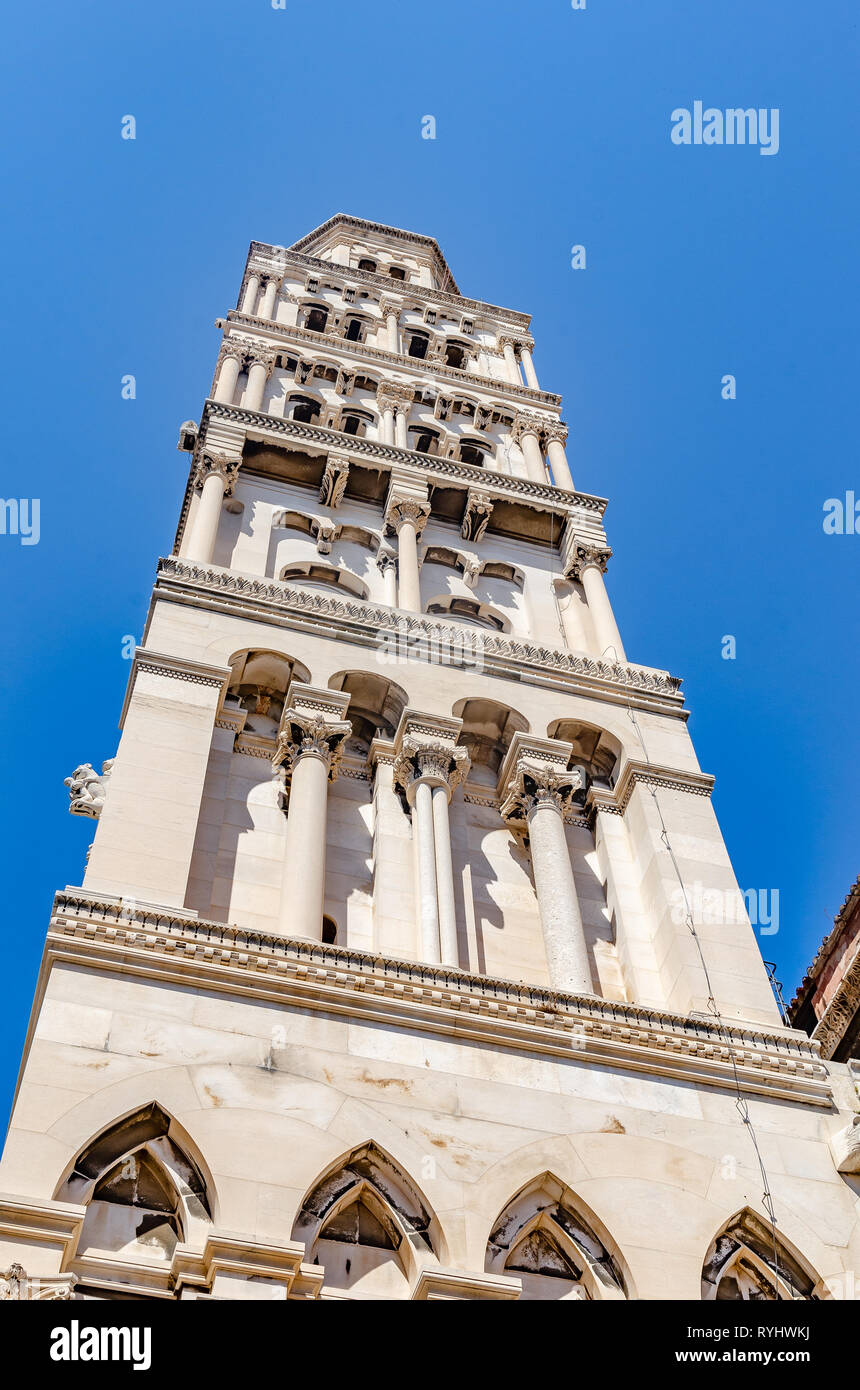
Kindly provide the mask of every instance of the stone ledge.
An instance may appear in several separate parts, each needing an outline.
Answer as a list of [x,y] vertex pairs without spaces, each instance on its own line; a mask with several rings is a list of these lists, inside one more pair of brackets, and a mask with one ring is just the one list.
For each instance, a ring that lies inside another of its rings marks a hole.
[[235,926],[197,919],[176,909],[140,908],[132,901],[68,890],[56,895],[40,978],[42,990],[54,959],[169,980],[204,988],[469,1040],[493,1047],[507,1047],[723,1088],[733,1088],[735,1075],[742,1091],[827,1107],[832,1100],[828,1074],[815,1043],[797,1032],[776,1032],[688,1017],[476,975],[454,969],[382,957],[313,942],[245,931]]
[[[519,681],[526,670],[532,673],[534,682],[546,686],[555,676],[566,690],[626,705],[631,690],[650,698],[651,708],[685,718],[680,679],[660,670],[602,661],[482,631],[477,649],[475,630],[363,601],[332,598],[275,581],[243,575],[215,566],[202,566],[173,556],[159,560],[154,597],[167,593],[173,601],[184,591],[216,600],[220,609],[268,616],[273,610],[299,627],[304,616],[315,634],[329,630],[336,636],[378,648],[389,640],[436,643],[440,652],[479,651],[481,670],[502,676],[514,671]],[[475,667],[477,659],[465,657],[445,664]]]

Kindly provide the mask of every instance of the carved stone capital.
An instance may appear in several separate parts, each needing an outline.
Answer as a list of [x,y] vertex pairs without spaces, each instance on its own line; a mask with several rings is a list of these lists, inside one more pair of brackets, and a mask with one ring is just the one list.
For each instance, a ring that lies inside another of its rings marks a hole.
[[212,452],[204,452],[196,467],[193,480],[195,488],[201,488],[209,476],[216,475],[221,476],[224,480],[224,497],[232,496],[241,464],[241,459],[230,458],[229,456]]
[[334,522],[325,519],[315,522],[315,531],[317,551],[321,554],[330,554],[333,543],[339,533],[340,527]]
[[428,742],[407,736],[403,740],[394,764],[394,780],[403,787],[411,804],[417,784],[422,781],[434,786],[445,786],[449,799],[456,787],[468,774],[470,763],[469,754],[465,748],[444,742]]
[[582,774],[578,768],[567,770],[550,763],[541,763],[523,758],[516,763],[513,776],[508,781],[500,809],[503,818],[516,823],[526,822],[533,811],[542,806],[551,805],[562,815],[567,809],[573,794],[584,786]]
[[552,420],[545,423],[543,429],[544,438],[548,442],[556,440],[563,445],[566,443],[568,436],[568,427],[561,421]]
[[377,387],[377,401],[381,409],[408,409],[414,401],[414,388],[404,383],[383,380]]
[[294,767],[299,759],[305,756],[315,756],[324,762],[330,782],[336,778],[345,742],[352,733],[352,726],[349,720],[329,720],[322,714],[293,707],[284,711],[278,736],[277,747],[272,762],[275,771],[283,769],[284,786],[288,789]]
[[516,442],[520,442],[523,436],[527,434],[532,434],[539,440],[546,426],[546,422],[542,417],[530,412],[519,412],[515,417],[512,429],[512,434]]
[[267,376],[271,374],[278,354],[273,350],[261,344],[249,344],[246,353],[250,366],[261,364],[265,367]]
[[384,518],[386,530],[398,532],[404,523],[409,522],[415,526],[416,536],[420,536],[430,515],[430,502],[420,499],[392,494],[388,500]]
[[393,548],[385,544],[381,544],[376,555],[376,565],[383,574],[391,567],[396,567],[397,559],[396,553]]
[[246,343],[234,338],[227,337],[222,341],[219,351],[217,362],[218,370],[222,366],[224,361],[229,358],[236,360],[241,368],[247,355],[248,347]]
[[319,496],[321,502],[333,509],[337,508],[343,498],[347,484],[349,472],[349,459],[341,455],[329,454],[326,460],[323,475],[321,480]]
[[383,297],[380,301],[379,305],[381,316],[386,319],[393,314],[398,321],[401,309],[401,307],[399,303],[387,297]]
[[470,489],[467,495],[467,499],[461,526],[461,536],[465,539],[477,543],[481,541],[486,531],[493,509],[493,498],[488,494],[476,489]]
[[599,569],[601,573],[605,573],[608,561],[612,554],[611,548],[581,542],[577,542],[568,556],[565,567],[566,576],[575,579],[580,579],[583,571],[590,566]]

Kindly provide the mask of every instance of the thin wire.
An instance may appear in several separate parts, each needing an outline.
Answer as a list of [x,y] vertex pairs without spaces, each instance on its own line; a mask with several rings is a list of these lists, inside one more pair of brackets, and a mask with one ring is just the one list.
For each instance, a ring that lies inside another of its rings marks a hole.
[[[685,921],[696,945],[708,992],[708,1008],[715,1019],[720,1033],[727,1045],[736,1095],[735,1107],[748,1131],[757,1159],[763,1186],[762,1201],[769,1219],[773,1244],[774,1270],[778,1281],[781,1275],[778,1252],[777,1221],[767,1173],[746,1099],[742,1092],[731,1035],[717,1005],[701,942],[696,930],[685,884],[672,846],[655,787],[650,785],[649,790],[659,817],[661,826],[661,838],[669,854],[679,882],[685,906]],[[652,766],[642,731],[631,705],[628,700],[627,712],[635,728],[647,765]],[[784,1282],[794,1300],[794,1290],[786,1271]],[[777,1297],[779,1292],[777,1281]]]

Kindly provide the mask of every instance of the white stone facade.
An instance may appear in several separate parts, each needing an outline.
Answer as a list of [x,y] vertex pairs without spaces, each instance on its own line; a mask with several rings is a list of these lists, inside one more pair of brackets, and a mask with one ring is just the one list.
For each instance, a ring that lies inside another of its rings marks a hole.
[[[56,895],[0,1182],[0,1297],[183,1298],[736,1298],[845,1296],[860,1254],[855,1196],[829,1145],[859,1111],[853,1076],[781,1020],[688,733],[679,680],[627,658],[605,586],[604,500],[574,490],[558,399],[537,384],[528,316],[463,297],[433,240],[339,215],[288,250],[253,243],[201,422],[183,425],[179,446],[192,454],[189,482],[173,554],[159,563],[143,644],[134,659],[118,745],[68,778],[73,810],[98,822],[82,885]],[[764,1161],[774,1223],[741,1105]]]

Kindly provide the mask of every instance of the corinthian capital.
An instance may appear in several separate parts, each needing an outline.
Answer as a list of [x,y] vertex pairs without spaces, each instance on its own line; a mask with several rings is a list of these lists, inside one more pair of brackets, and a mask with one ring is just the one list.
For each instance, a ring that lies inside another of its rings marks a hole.
[[552,806],[561,814],[565,811],[574,793],[584,785],[581,771],[577,769],[567,770],[550,763],[538,763],[525,758],[516,763],[513,775],[508,781],[500,809],[504,819],[521,823],[527,821],[530,814],[540,806]]
[[352,734],[352,724],[347,720],[327,720],[323,714],[301,709],[292,708],[284,711],[278,737],[277,748],[271,764],[275,770],[283,768],[284,783],[288,788],[296,762],[302,757],[310,755],[318,758],[324,762],[329,780],[335,780],[345,741]]
[[608,561],[612,554],[611,548],[589,543],[577,542],[570,553],[565,566],[565,572],[568,577],[575,579],[580,579],[584,570],[590,566],[599,569],[600,573],[605,573]]
[[412,497],[393,494],[389,496],[384,517],[386,530],[398,532],[404,523],[411,522],[414,526],[419,537],[430,515],[430,505],[428,501]]
[[246,351],[248,359],[251,365],[258,364],[262,364],[266,369],[267,377],[273,369],[277,355],[274,349],[269,348],[261,344],[249,344]]
[[242,459],[232,459],[228,456],[218,453],[204,452],[196,467],[194,475],[194,487],[201,488],[208,477],[214,475],[221,476],[224,480],[224,496],[229,497],[233,493]]
[[217,368],[221,367],[224,361],[229,358],[236,360],[241,368],[244,362],[248,349],[247,344],[235,338],[227,337],[222,340],[217,361]]
[[466,748],[443,742],[431,742],[405,737],[395,761],[394,768],[395,781],[403,787],[410,803],[417,783],[424,781],[433,786],[444,786],[449,797],[468,773],[471,762]]
[[544,431],[547,423],[541,416],[528,412],[519,412],[515,417],[512,432],[514,438],[518,443],[525,434],[531,434],[539,439]]
[[408,384],[392,381],[384,380],[378,384],[377,393],[377,401],[382,409],[392,409],[408,407],[414,400],[414,388]]
[[565,444],[568,436],[568,428],[562,421],[550,420],[544,423],[543,431],[546,441],[558,440],[560,443]]
[[384,297],[380,300],[379,306],[382,317],[386,319],[389,315],[393,315],[398,319],[400,312],[400,305],[392,299]]

